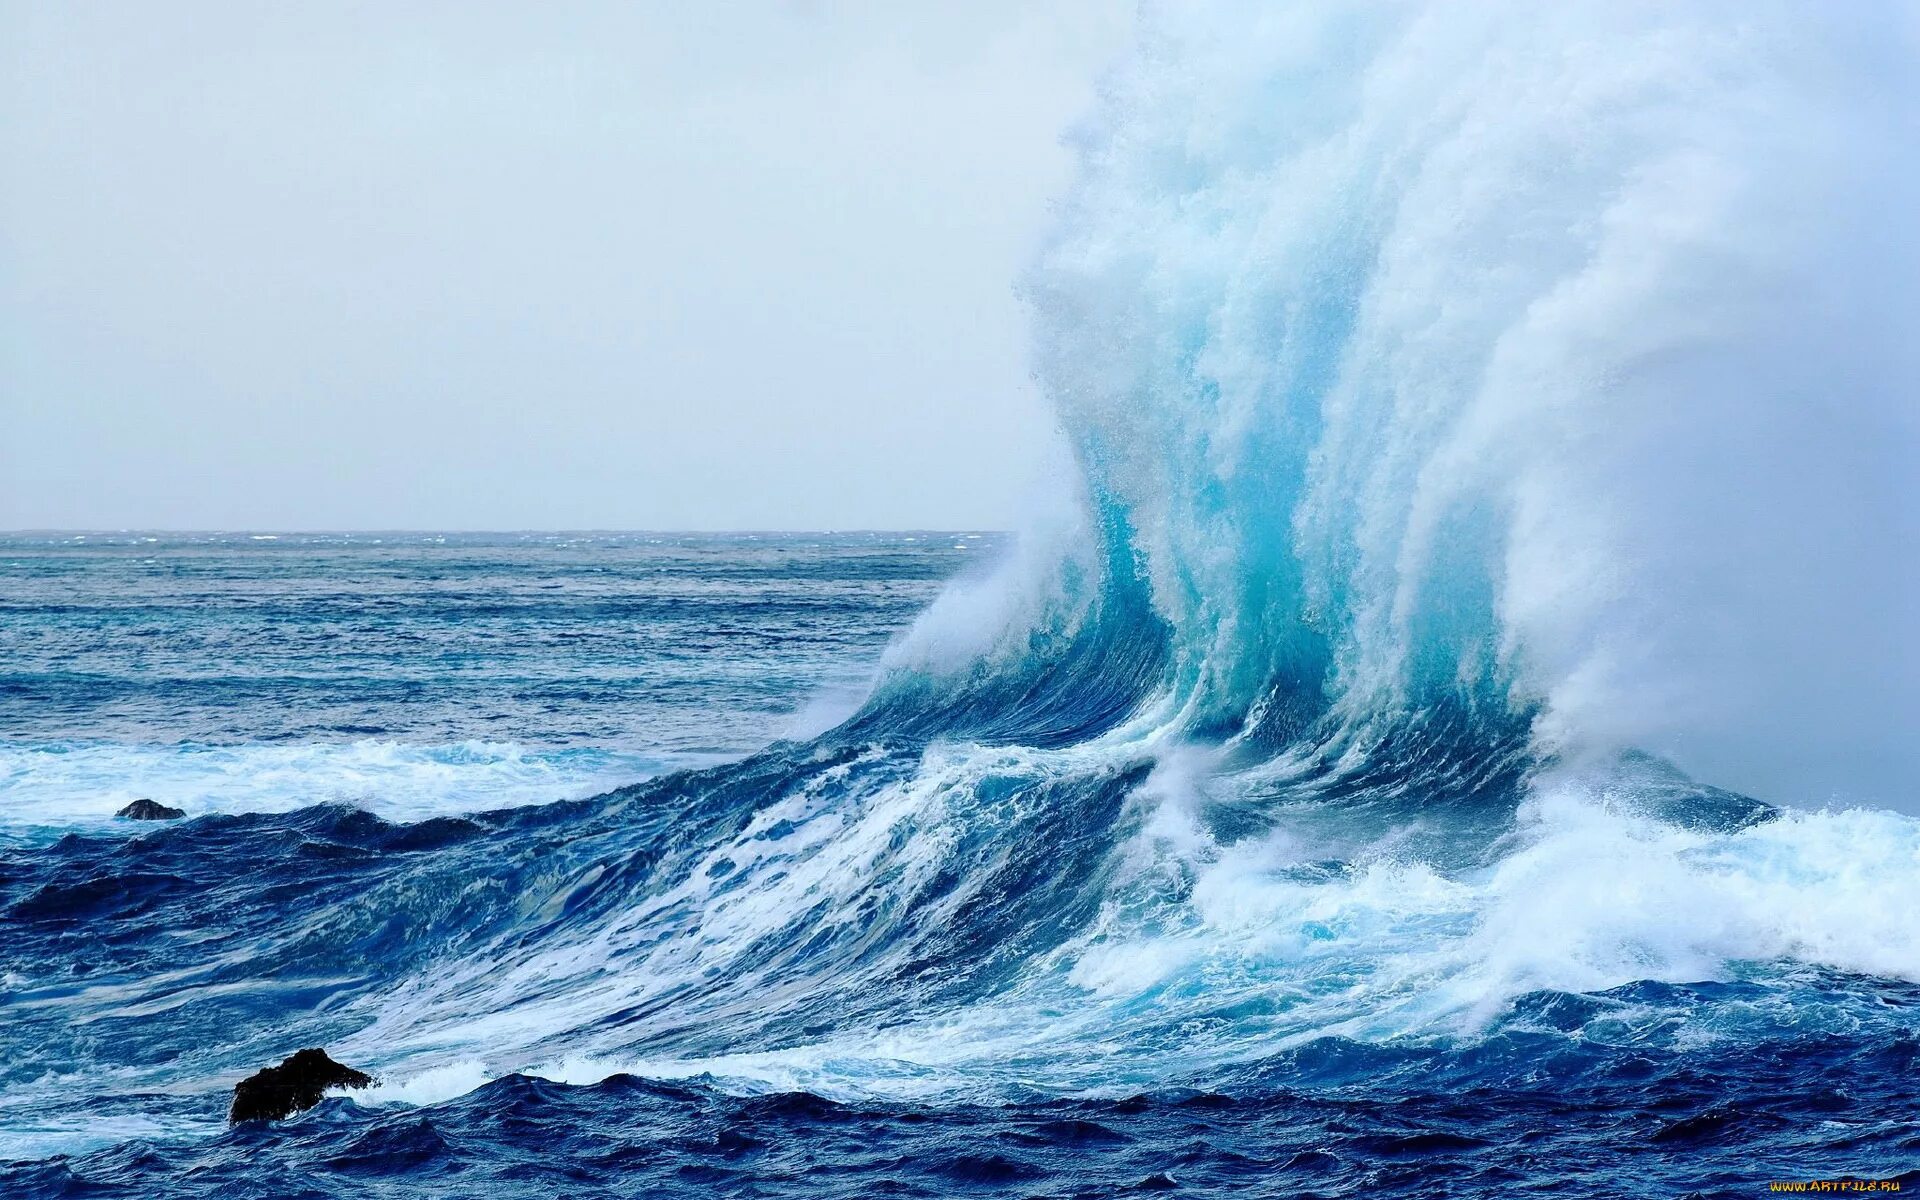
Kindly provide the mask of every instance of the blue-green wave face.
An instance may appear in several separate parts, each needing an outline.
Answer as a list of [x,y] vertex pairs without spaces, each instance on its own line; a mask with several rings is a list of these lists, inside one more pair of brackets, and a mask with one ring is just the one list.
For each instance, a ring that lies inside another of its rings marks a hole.
[[[1920,709],[1915,584],[1916,351],[1908,329],[1918,271],[1910,8],[1870,3],[1814,14],[1796,5],[1288,5],[1221,2],[1148,8],[1142,42],[1074,136],[1081,172],[1025,285],[1036,314],[1038,370],[1072,440],[1088,509],[1074,568],[1046,577],[1035,625],[1049,644],[1066,631],[1126,647],[1075,651],[1109,664],[1165,722],[1194,734],[1286,744],[1397,727],[1444,707],[1492,728],[1519,725],[1556,755],[1637,746],[1774,799],[1900,798],[1920,754],[1899,731]],[[1031,672],[1030,643],[1002,638],[1012,673]]]

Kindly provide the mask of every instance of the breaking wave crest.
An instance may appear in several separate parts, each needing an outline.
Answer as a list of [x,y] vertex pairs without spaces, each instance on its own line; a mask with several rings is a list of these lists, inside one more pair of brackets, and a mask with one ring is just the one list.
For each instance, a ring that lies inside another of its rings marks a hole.
[[[386,1077],[373,1103],[428,1103],[515,1070],[583,1083],[620,1071],[744,1092],[990,1100],[1353,1083],[1415,1070],[1518,1079],[1550,1057],[1572,1090],[1637,1058],[1715,1042],[1907,1035],[1881,989],[1920,978],[1920,941],[1904,902],[1920,872],[1920,823],[1879,806],[1910,804],[1916,762],[1916,530],[1915,286],[1914,21],[1902,5],[1221,3],[1148,9],[1142,42],[1075,137],[1082,170],[1026,286],[1037,314],[1036,355],[1081,472],[1075,512],[1023,541],[1006,571],[952,589],[896,647],[864,708],[819,737],[599,797],[398,825],[342,806],[212,817],[136,839],[77,838],[8,912],[27,926],[137,913],[196,942],[151,941],[92,984],[13,979],[42,1070],[80,1059],[99,1028],[124,1030],[127,1080],[208,1089],[296,1044],[322,1044]],[[137,1046],[160,1012],[177,1059]],[[94,886],[106,871],[141,880],[133,895]],[[284,919],[289,887],[311,918]]]

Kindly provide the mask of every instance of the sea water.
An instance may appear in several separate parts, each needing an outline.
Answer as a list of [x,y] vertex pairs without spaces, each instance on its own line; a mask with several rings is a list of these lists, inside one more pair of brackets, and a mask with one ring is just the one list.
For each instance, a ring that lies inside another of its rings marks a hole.
[[[1113,1195],[1141,1189],[1259,1195],[1737,1195],[1841,1176],[1920,1186],[1914,1079],[1920,1048],[1920,621],[1916,297],[1920,27],[1903,3],[1206,3],[1146,6],[1140,39],[1071,139],[1081,166],[1026,279],[1038,379],[1060,415],[1075,478],[1017,537],[577,538],[14,538],[5,543],[0,892],[0,1188],[10,1195]],[[282,1124],[223,1128],[232,1082],[311,1044],[380,1079]],[[136,795],[185,808],[181,822],[136,828],[110,814]]]

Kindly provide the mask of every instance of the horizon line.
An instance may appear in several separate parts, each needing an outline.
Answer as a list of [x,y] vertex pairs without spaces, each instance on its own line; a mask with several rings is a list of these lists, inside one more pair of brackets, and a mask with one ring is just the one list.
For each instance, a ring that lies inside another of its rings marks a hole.
[[56,527],[0,529],[0,537],[76,537],[150,535],[169,536],[250,536],[254,537],[349,536],[506,536],[551,535],[782,536],[876,534],[916,534],[967,535],[1008,534],[1015,531],[984,526],[934,526],[811,528],[746,527],[730,528],[565,527],[477,528],[356,528],[334,527],[295,528],[263,526],[259,527],[197,528],[128,527],[118,528]]

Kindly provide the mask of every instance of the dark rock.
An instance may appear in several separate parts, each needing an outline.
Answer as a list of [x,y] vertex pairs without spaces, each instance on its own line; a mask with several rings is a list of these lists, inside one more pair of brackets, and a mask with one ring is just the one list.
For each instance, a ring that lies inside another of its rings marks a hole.
[[164,805],[147,798],[142,798],[134,801],[119,811],[116,815],[121,818],[144,821],[181,819],[186,815],[184,810]]
[[333,1061],[322,1048],[302,1049],[275,1067],[266,1068],[237,1084],[229,1116],[230,1123],[260,1120],[278,1120],[317,1105],[327,1089],[336,1087],[363,1088],[375,1082],[371,1076]]

